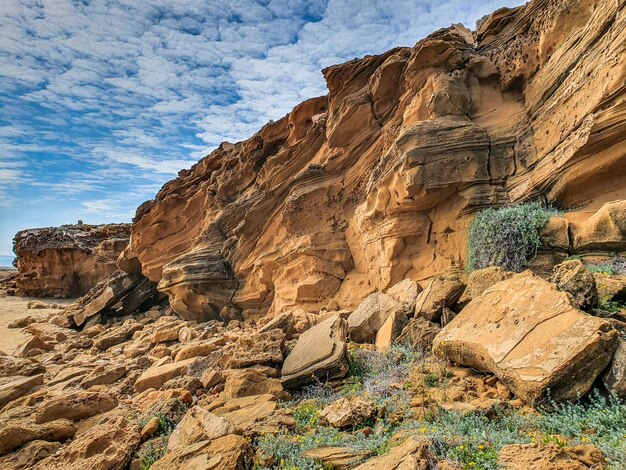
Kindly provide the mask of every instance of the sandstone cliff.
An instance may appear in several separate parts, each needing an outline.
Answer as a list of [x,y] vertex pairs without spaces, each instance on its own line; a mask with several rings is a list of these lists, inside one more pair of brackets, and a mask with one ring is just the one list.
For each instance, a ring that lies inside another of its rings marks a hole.
[[109,276],[117,269],[116,260],[127,245],[130,234],[130,224],[89,225],[83,224],[25,230],[17,233],[14,239],[14,251],[17,257],[18,275],[16,279],[17,295],[61,297],[69,297],[85,294],[101,280]]
[[120,263],[123,270],[141,272],[169,294],[172,308],[185,318],[207,320],[231,303],[253,317],[297,307],[316,309],[332,300],[341,308],[353,308],[368,292],[383,290],[405,278],[420,280],[464,264],[467,225],[478,209],[540,198],[559,208],[595,211],[603,202],[626,197],[626,95],[626,21],[623,2],[534,0],[521,8],[500,10],[479,22],[476,33],[458,25],[435,32],[411,48],[399,48],[324,69],[329,95],[307,100],[282,119],[268,124],[246,142],[226,143],[163,187],[156,197],[139,207],[132,228],[132,240]]

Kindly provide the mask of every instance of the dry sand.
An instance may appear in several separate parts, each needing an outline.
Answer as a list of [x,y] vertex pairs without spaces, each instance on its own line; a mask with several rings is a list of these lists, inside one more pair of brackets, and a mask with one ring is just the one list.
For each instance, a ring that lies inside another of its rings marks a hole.
[[20,297],[4,296],[0,296],[0,351],[8,354],[12,354],[20,344],[30,338],[30,335],[19,329],[14,329],[8,328],[9,324],[15,321],[37,313],[54,313],[62,311],[57,309],[29,309],[27,306],[30,301],[39,300],[51,304],[66,304],[71,302],[72,300],[65,299],[61,300],[57,299],[39,299]]

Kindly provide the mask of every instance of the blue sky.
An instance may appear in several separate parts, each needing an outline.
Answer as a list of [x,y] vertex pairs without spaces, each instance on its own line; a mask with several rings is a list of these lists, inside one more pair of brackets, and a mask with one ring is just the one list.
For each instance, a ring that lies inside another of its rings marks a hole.
[[280,118],[301,101],[327,92],[320,70],[326,66],[400,46],[409,46],[436,29],[459,21],[473,29],[476,19],[502,6],[515,6],[520,1],[500,0],[465,1],[385,0],[327,0],[323,1],[273,0],[0,0],[0,255],[10,255],[13,233],[23,228],[74,223],[80,219],[88,223],[130,221],[138,204],[153,197],[160,187],[225,140],[233,142],[247,138],[269,120]]

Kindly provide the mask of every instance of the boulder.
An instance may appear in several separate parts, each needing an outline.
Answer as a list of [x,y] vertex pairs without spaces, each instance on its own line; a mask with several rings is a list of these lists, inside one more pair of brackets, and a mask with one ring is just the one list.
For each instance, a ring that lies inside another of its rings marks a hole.
[[400,335],[404,328],[408,324],[408,319],[405,313],[397,311],[391,314],[376,334],[375,343],[377,349],[384,350],[390,347]]
[[18,347],[14,354],[15,356],[24,358],[27,357],[32,357],[37,350],[40,354],[45,351],[50,351],[54,349],[54,346],[41,340],[39,337],[33,336],[25,342]]
[[277,329],[251,334],[246,334],[239,337],[230,350],[226,352],[219,363],[225,368],[243,368],[258,365],[266,365],[279,364],[283,362],[283,354],[282,350],[285,342],[285,333]]
[[234,370],[229,372],[226,378],[222,395],[226,398],[237,398],[254,395],[271,394],[278,397],[283,395],[283,388],[279,380],[267,377],[254,369],[244,369],[242,370]]
[[469,303],[436,337],[433,343],[433,350],[451,361],[481,370],[492,372],[516,395],[528,404],[537,404],[546,400],[549,394],[554,400],[575,400],[578,394],[587,393],[598,375],[606,368],[618,344],[618,334],[609,321],[590,316],[573,307],[567,294],[559,291],[550,283],[526,271],[493,286]]
[[622,397],[626,397],[626,340],[620,338],[618,346],[609,366],[602,377],[602,380],[608,391]]
[[[266,430],[271,431],[277,431],[279,427],[271,426],[272,417],[277,413],[281,411],[273,395],[268,394],[234,398],[229,399],[221,397],[215,401],[211,402],[207,409],[216,415],[226,418],[232,422],[237,429],[241,429],[245,434],[254,435]],[[268,428],[268,423],[270,423],[270,427]]]
[[466,303],[475,298],[480,296],[488,288],[499,282],[508,279],[515,274],[512,272],[506,271],[502,268],[498,266],[494,266],[472,271],[468,278],[467,286],[458,302]]
[[437,334],[441,331],[441,327],[437,324],[429,321],[421,317],[416,317],[409,320],[409,321],[396,340],[397,343],[420,349],[427,351],[431,349],[433,340]]
[[574,230],[573,247],[576,253],[581,253],[597,250],[608,252],[615,252],[626,251],[626,200],[621,200],[605,203],[600,209]]
[[28,377],[15,377],[0,385],[0,410],[11,401],[16,399],[29,393],[36,387],[44,383],[43,373]]
[[415,305],[418,294],[424,289],[415,281],[408,279],[404,279],[387,290],[386,293],[402,304],[404,312],[408,315],[413,313],[415,309]]
[[279,314],[273,318],[267,323],[261,327],[258,331],[260,333],[268,331],[275,329],[279,329],[285,333],[286,339],[291,339],[295,329],[296,320],[292,312],[284,312]]
[[376,405],[372,402],[359,396],[354,396],[347,398],[342,398],[324,408],[320,413],[320,418],[323,423],[336,428],[346,428],[356,426],[375,416],[378,410]]
[[215,340],[187,343],[177,352],[174,361],[178,362],[196,357],[206,356],[220,349],[225,342],[220,338]]
[[403,304],[388,294],[377,292],[368,296],[347,319],[350,339],[356,342],[367,343],[374,343],[377,332],[383,325],[389,316],[397,312],[403,313]]
[[598,294],[595,279],[592,273],[588,271],[580,260],[568,260],[554,267],[554,274],[551,279],[551,282],[555,283],[558,289],[564,292],[569,292],[572,296],[572,304],[576,307],[583,310],[588,310],[598,305]]
[[239,435],[231,434],[214,440],[204,440],[176,450],[167,454],[161,459],[155,462],[149,469],[153,470],[247,470],[253,459],[253,452],[247,440]]
[[130,319],[125,321],[122,325],[110,328],[106,330],[101,334],[95,337],[94,342],[94,347],[104,350],[121,343],[130,339],[135,332],[142,329],[144,325],[134,320]]
[[331,468],[334,470],[346,470],[351,469],[368,457],[369,457],[369,453],[365,451],[361,451],[347,447],[318,447],[307,451],[304,453],[304,457],[312,459],[326,468]]
[[76,427],[71,421],[63,419],[56,420],[41,424],[34,423],[31,419],[12,419],[0,419],[0,456],[12,451],[32,441],[39,440],[62,442],[73,437],[76,432]]
[[111,384],[126,376],[127,370],[123,364],[102,364],[95,367],[81,382],[81,386],[84,388],[89,388],[98,385],[106,385]]
[[200,441],[210,441],[231,434],[236,434],[237,430],[234,424],[226,418],[220,417],[213,414],[199,406],[195,406],[187,411],[186,415],[178,424],[170,436],[167,447],[169,452],[180,449]]
[[142,392],[151,388],[158,390],[164,383],[176,377],[179,377],[186,373],[191,365],[196,361],[196,358],[192,358],[183,361],[165,364],[163,365],[150,367],[142,373],[135,383],[135,390],[138,392]]
[[312,327],[300,336],[294,348],[285,360],[282,369],[282,382],[285,387],[291,388],[315,381],[317,379],[328,380],[344,377],[348,370],[346,337],[349,324],[343,319],[337,316],[320,323]]
[[39,461],[57,452],[61,447],[60,442],[50,442],[42,440],[35,440],[25,445],[16,451],[0,458],[0,468],[8,470],[28,470]]
[[140,430],[138,426],[130,422],[127,418],[122,416],[105,415],[93,423],[90,428],[79,435],[69,444],[64,447],[57,453],[37,463],[31,470],[74,470],[78,469],[105,470],[123,469],[130,461],[133,452],[138,446],[140,442]]
[[[602,452],[598,449],[592,446],[578,446],[581,447],[591,447],[591,451],[584,452],[580,449],[569,447],[564,448],[552,443],[546,444],[519,444],[507,445],[500,450],[497,461],[498,467],[504,470],[586,470],[591,468],[595,469],[604,467],[604,460]],[[582,460],[578,457],[579,453],[585,456]],[[592,461],[588,462],[590,456]]]
[[45,368],[41,363],[34,359],[26,358],[18,358],[10,356],[4,356],[0,353],[0,377],[19,376],[30,376],[44,372]]
[[453,306],[461,297],[465,289],[465,284],[462,279],[462,275],[457,273],[439,275],[432,279],[428,285],[418,296],[415,309],[415,316],[424,318],[429,321],[435,322],[439,321],[444,308]]
[[78,421],[99,414],[109,411],[117,406],[118,400],[112,394],[104,392],[98,392],[80,391],[68,394],[64,394],[46,401],[39,406],[33,416],[35,422],[39,424],[44,423],[58,419],[68,419],[72,421]]
[[428,470],[434,467],[435,461],[429,453],[429,441],[418,441],[412,438],[409,438],[386,454],[382,456],[369,460],[362,464],[354,468],[354,470],[380,470],[384,469],[395,470],[407,469],[416,470]]

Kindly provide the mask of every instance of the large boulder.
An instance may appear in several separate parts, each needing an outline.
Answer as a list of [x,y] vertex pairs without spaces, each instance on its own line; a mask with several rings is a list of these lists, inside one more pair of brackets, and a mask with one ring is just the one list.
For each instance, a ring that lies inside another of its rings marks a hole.
[[347,319],[349,330],[350,339],[356,342],[367,343],[371,343],[375,341],[376,334],[384,324],[388,317],[398,312],[403,312],[403,304],[388,294],[377,292],[368,296]]
[[227,435],[236,433],[235,425],[228,419],[214,415],[200,406],[196,406],[187,411],[185,416],[176,427],[170,436],[167,447],[170,452],[204,440],[213,440]]
[[559,290],[572,294],[572,301],[573,305],[582,310],[587,310],[598,306],[598,292],[593,274],[586,269],[581,260],[568,260],[554,267],[554,274],[551,280],[556,285]]
[[554,443],[542,444],[519,444],[507,445],[500,450],[497,462],[499,468],[505,470],[583,470],[604,468],[605,460],[601,451],[593,446],[561,447]]
[[253,452],[247,440],[239,435],[230,434],[213,440],[204,440],[175,450],[153,464],[150,470],[247,470],[253,459]]
[[602,379],[608,391],[621,397],[626,397],[626,340],[620,338],[618,347],[613,357],[610,365],[604,374]]
[[414,313],[417,296],[423,289],[417,282],[410,279],[404,279],[387,290],[386,293],[398,301],[402,303],[405,313],[410,314]]
[[573,240],[573,248],[577,253],[597,250],[618,252],[619,251],[626,251],[626,200],[621,200],[604,204],[597,212],[590,217],[580,226],[575,229]]
[[471,301],[435,338],[433,348],[435,352],[454,362],[495,374],[510,390],[527,403],[535,404],[545,401],[549,396],[557,400],[570,400],[588,392],[596,377],[606,368],[618,344],[618,334],[609,321],[588,315],[573,307],[568,295],[555,289],[553,285],[526,271],[493,286],[485,291],[483,295]]
[[397,343],[415,348],[419,348],[425,351],[430,350],[433,340],[441,330],[441,327],[437,324],[420,317],[410,319],[396,340]]
[[421,441],[409,438],[400,445],[394,448],[387,454],[371,459],[353,469],[356,470],[375,470],[390,469],[399,470],[403,469],[420,470],[428,470],[434,467],[436,460],[430,455],[429,448],[429,442],[425,440]]
[[79,391],[67,394],[63,394],[46,401],[38,407],[34,415],[34,419],[36,423],[45,423],[57,419],[68,419],[72,421],[78,421],[99,414],[109,411],[118,405],[118,399],[110,393],[104,392]]
[[439,275],[432,279],[428,285],[418,296],[415,309],[415,316],[424,318],[429,321],[434,322],[439,321],[444,308],[453,306],[459,300],[463,293],[466,286],[460,273],[449,273],[451,274]]
[[132,453],[140,443],[140,430],[138,426],[130,422],[125,416],[109,416],[105,415],[92,424],[90,428],[80,434],[69,444],[53,455],[37,463],[31,470],[74,470],[79,469],[102,470],[112,470],[125,468],[131,458]]
[[497,265],[489,267],[472,271],[468,278],[466,289],[459,300],[461,303],[465,303],[481,295],[487,289],[497,283],[510,278],[515,274],[505,270]]
[[11,401],[16,399],[29,393],[36,387],[43,384],[44,380],[42,373],[41,374],[28,377],[15,377],[10,380],[8,380],[0,386],[0,409]]
[[189,368],[196,360],[196,357],[178,362],[170,363],[151,367],[144,371],[135,383],[135,390],[138,392],[142,392],[151,388],[158,389],[167,381],[185,374]]
[[349,324],[339,316],[334,316],[312,327],[300,336],[294,348],[284,362],[282,369],[282,382],[285,387],[294,387],[320,379],[327,380],[344,377],[348,371],[346,338]]
[[73,437],[77,430],[75,425],[70,420],[61,419],[41,424],[34,423],[31,419],[24,419],[4,418],[0,420],[0,456],[4,455],[32,441],[39,440],[62,442]]

